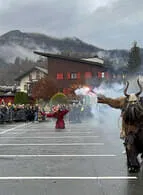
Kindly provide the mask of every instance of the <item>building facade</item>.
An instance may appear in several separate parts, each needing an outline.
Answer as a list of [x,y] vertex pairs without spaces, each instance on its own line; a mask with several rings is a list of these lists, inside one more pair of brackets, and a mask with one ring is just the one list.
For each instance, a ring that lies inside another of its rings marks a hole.
[[81,87],[85,85],[98,85],[103,79],[107,79],[107,81],[110,77],[110,74],[107,67],[105,67],[104,62],[103,60],[98,58],[90,59],[80,59],[64,56],[53,54],[44,53],[38,52],[33,52],[36,54],[47,57],[47,63],[48,75],[56,80],[57,80],[57,87],[59,91],[63,91],[64,93],[68,93],[68,92],[73,85],[81,86]]
[[20,91],[22,92],[29,93],[27,94],[31,95],[32,87],[34,84],[36,82],[45,76],[48,75],[48,71],[47,69],[36,66],[37,67],[34,67],[27,72],[26,72],[15,79],[18,83]]

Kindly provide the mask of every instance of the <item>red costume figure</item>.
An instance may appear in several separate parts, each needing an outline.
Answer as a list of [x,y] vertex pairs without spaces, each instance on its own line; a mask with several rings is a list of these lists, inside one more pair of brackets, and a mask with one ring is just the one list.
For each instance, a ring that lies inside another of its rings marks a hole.
[[67,109],[61,110],[63,109],[59,109],[59,110],[53,113],[47,113],[49,114],[43,113],[41,114],[44,115],[47,117],[56,118],[57,119],[55,128],[58,129],[65,129],[64,115],[65,116],[69,111]]

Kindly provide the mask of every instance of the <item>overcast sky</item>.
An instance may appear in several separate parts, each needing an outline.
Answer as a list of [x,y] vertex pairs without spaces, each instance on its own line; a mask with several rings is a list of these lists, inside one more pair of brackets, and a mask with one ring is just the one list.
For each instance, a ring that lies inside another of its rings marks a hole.
[[44,33],[48,35],[60,38],[65,37],[77,37],[81,39],[86,42],[105,49],[130,49],[134,40],[138,41],[138,46],[143,47],[143,0],[23,0],[25,1],[17,0],[0,0],[0,35],[8,31],[17,29],[23,32],[33,32]]

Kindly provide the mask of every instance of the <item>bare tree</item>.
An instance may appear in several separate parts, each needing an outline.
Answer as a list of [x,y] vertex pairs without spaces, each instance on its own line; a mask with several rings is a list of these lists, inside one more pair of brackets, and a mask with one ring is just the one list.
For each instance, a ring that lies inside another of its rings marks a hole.
[[47,77],[45,77],[41,79],[33,86],[32,92],[32,96],[35,100],[36,99],[51,100],[50,99],[57,91],[56,83],[55,80],[54,81],[51,77],[50,79],[47,75]]

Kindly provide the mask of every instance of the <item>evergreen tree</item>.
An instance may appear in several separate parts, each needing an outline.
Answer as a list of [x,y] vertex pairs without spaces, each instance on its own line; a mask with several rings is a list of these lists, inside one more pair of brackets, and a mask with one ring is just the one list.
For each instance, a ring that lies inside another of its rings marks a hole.
[[131,49],[130,53],[129,54],[128,67],[129,71],[128,69],[129,73],[130,73],[132,74],[138,71],[141,65],[140,49],[137,45],[137,42],[135,41],[132,48]]

